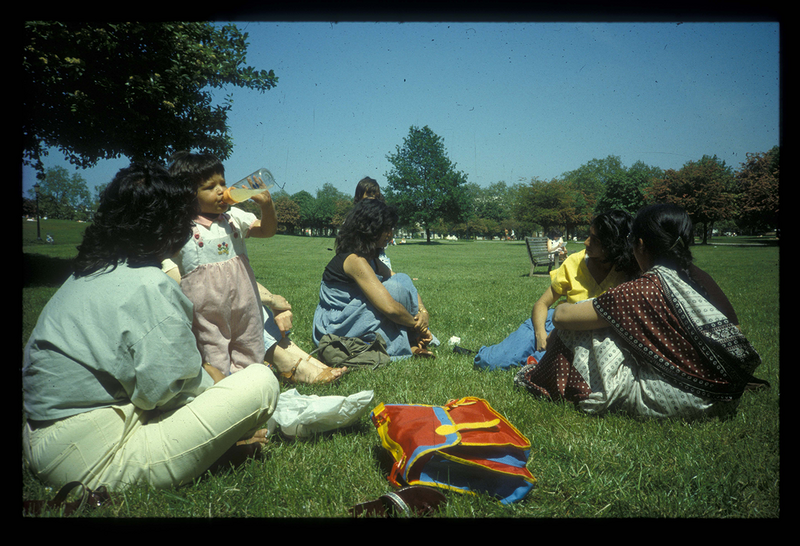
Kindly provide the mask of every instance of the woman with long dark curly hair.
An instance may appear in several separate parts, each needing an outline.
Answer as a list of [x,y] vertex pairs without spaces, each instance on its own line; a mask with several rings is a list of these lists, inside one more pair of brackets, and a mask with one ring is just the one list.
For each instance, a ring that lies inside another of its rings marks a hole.
[[637,274],[638,268],[627,241],[632,219],[629,213],[618,209],[596,215],[590,227],[590,235],[584,242],[585,249],[570,255],[557,269],[550,271],[550,285],[542,294],[533,307],[530,319],[526,320],[519,328],[499,344],[481,347],[474,360],[476,367],[488,369],[506,368],[526,364],[529,359],[540,360],[546,351],[548,334],[553,330],[552,321],[553,305],[564,297],[567,303],[574,303],[597,296]]
[[[142,165],[121,169],[114,182],[106,187],[92,222],[85,231],[83,241],[78,247],[78,254],[73,263],[75,276],[82,277],[108,268],[112,269],[122,262],[127,262],[129,266],[135,267],[159,264],[164,258],[172,255],[191,235],[191,221],[194,215],[194,193],[188,184],[175,184],[160,167],[153,165]],[[165,215],[163,210],[173,210],[175,214]]]
[[658,204],[641,209],[632,223],[629,242],[642,274],[589,301],[558,306],[552,319],[556,328],[542,361],[524,366],[516,376],[514,383],[545,399],[570,401],[583,411],[594,414],[617,412],[639,417],[692,419],[729,416],[736,408],[745,389],[751,384],[765,383],[751,376],[762,360],[737,326],[736,315],[724,294],[712,279],[693,264],[690,248],[693,236],[691,219],[681,207],[669,204]]
[[422,347],[432,339],[429,329],[429,314],[408,275],[391,271],[379,258],[380,252],[391,239],[399,217],[394,210],[378,199],[364,199],[355,205],[342,223],[335,241],[335,255],[324,270],[320,291],[320,301],[314,315],[313,338],[317,345],[324,334],[332,334],[344,337],[370,338],[379,332],[387,345],[387,351],[392,358],[406,357],[415,354],[430,354]]
[[171,178],[165,168],[154,164],[135,164],[119,172],[104,191],[94,222],[87,229],[70,277],[45,306],[25,348],[23,368],[23,408],[26,421],[23,431],[23,453],[34,475],[55,488],[76,480],[93,490],[103,485],[112,491],[141,480],[162,488],[190,482],[214,465],[240,461],[258,449],[266,434],[258,432],[275,410],[280,390],[274,374],[265,366],[250,366],[239,375],[223,379],[216,369],[203,363],[192,330],[193,306],[174,281],[161,271],[161,261],[178,251],[191,235],[191,222],[196,213],[195,187],[183,178]]

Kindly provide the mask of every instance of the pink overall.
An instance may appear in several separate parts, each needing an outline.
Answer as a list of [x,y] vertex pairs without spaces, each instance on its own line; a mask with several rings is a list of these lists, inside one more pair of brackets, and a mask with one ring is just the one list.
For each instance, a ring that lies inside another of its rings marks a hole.
[[193,330],[203,359],[226,375],[236,372],[253,363],[263,363],[265,354],[263,308],[259,299],[256,281],[246,253],[244,238],[252,221],[234,213],[235,218],[230,214],[224,214],[212,222],[199,218],[193,228],[193,236],[176,257],[182,275],[181,288],[194,305]]

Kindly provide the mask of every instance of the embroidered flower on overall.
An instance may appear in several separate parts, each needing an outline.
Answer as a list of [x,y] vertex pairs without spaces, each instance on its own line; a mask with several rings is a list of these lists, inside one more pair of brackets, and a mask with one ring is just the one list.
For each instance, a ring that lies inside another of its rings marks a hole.
[[225,254],[227,255],[229,253],[228,246],[227,242],[223,242],[219,244],[218,245],[218,254],[220,255]]

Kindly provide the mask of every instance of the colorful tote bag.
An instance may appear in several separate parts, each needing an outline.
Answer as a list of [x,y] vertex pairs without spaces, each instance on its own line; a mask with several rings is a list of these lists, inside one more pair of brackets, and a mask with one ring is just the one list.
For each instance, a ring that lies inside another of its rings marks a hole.
[[536,480],[526,467],[531,444],[507,419],[497,412],[482,398],[466,397],[448,402],[445,406],[380,404],[370,415],[384,446],[395,460],[388,478],[394,486],[411,485],[426,485],[466,493],[484,493],[499,498],[504,505],[520,500],[530,491]]

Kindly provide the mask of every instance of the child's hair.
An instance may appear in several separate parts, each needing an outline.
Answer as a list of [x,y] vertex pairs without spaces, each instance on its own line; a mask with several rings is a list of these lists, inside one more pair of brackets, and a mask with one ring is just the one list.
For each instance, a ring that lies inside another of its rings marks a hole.
[[224,167],[222,163],[214,154],[208,153],[191,153],[187,151],[179,151],[172,155],[170,159],[169,172],[172,176],[182,175],[187,177],[194,185],[195,189],[199,188],[201,184],[213,176],[218,174],[224,177]]
[[561,237],[562,235],[560,231],[553,229],[555,230],[551,230],[546,234],[549,239],[554,241]]
[[605,263],[611,263],[616,270],[625,274],[630,278],[634,277],[638,273],[639,268],[627,239],[631,230],[632,216],[623,210],[612,210],[596,216],[592,222],[596,232],[598,240],[605,253]]
[[693,225],[690,218],[683,208],[677,205],[665,203],[647,206],[640,209],[632,224],[631,233],[634,240],[642,239],[646,248],[656,264],[669,265],[683,271],[688,271],[693,259],[690,247],[693,235]]
[[368,198],[383,201],[384,199],[377,181],[369,177],[364,177],[357,185],[354,198],[355,205],[363,199]]
[[160,265],[161,261],[175,253],[191,237],[192,221],[196,214],[197,205],[196,192],[190,181],[183,177],[171,177],[163,166],[148,162],[134,164],[119,171],[102,193],[99,206],[92,222],[86,230],[73,265],[76,277],[85,276],[108,268],[112,269],[125,260],[132,266]]
[[338,231],[335,242],[335,252],[340,253],[353,253],[366,258],[374,258],[378,256],[381,249],[378,245],[381,236],[387,231],[394,228],[398,221],[398,215],[394,209],[378,199],[363,199],[350,210]]

